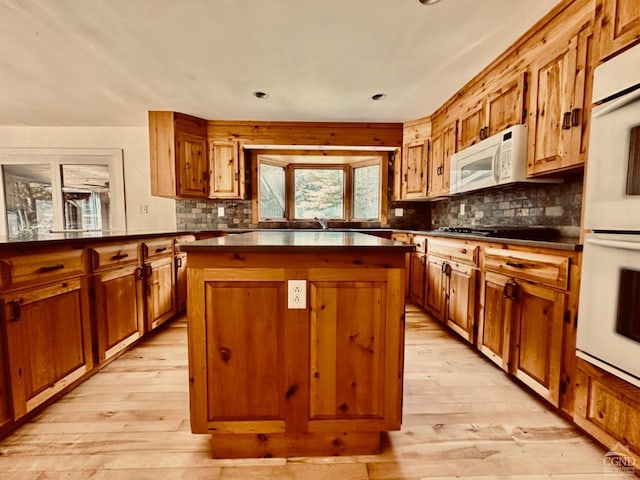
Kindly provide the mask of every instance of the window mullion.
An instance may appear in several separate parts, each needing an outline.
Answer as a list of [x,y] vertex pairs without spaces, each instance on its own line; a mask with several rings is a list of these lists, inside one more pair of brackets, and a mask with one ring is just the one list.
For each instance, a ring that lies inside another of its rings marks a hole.
[[59,159],[55,159],[50,162],[51,173],[52,197],[53,221],[53,230],[62,230],[65,228],[64,223],[64,210],[62,190],[61,165],[62,163]]

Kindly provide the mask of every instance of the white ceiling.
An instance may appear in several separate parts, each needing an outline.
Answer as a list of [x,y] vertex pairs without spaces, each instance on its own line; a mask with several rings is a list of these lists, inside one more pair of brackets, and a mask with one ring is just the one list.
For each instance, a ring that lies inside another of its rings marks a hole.
[[[0,125],[85,126],[146,126],[148,110],[175,110],[211,119],[322,121],[406,121],[430,114],[555,5],[558,0],[444,0],[430,7],[411,0],[0,0]],[[386,99],[376,103],[369,98],[380,91],[388,94]],[[251,95],[259,89],[270,94],[262,101]]]

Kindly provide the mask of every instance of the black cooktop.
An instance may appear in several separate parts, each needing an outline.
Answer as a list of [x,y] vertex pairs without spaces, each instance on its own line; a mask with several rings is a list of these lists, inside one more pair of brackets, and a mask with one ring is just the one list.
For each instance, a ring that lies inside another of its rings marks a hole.
[[533,240],[552,240],[557,239],[560,235],[559,231],[553,227],[530,226],[450,226],[448,227],[440,227],[435,231],[449,233],[456,233],[476,235],[489,237],[506,238]]

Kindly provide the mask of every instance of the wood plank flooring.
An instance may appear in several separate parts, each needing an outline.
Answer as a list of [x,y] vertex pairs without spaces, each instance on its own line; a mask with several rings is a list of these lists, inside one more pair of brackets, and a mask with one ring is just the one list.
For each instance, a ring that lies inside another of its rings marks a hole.
[[384,453],[374,456],[238,460],[215,460],[210,458],[209,435],[192,435],[189,428],[186,326],[184,318],[177,320],[112,363],[0,443],[0,480],[31,480],[90,479],[95,480],[150,479],[246,479],[363,480],[367,479],[406,480],[484,480],[497,479],[526,480],[541,479],[572,480],[636,478],[631,475],[613,475],[604,472],[602,461],[604,451],[515,383],[503,373],[415,307],[408,305],[407,310],[404,416],[403,429],[386,436]]

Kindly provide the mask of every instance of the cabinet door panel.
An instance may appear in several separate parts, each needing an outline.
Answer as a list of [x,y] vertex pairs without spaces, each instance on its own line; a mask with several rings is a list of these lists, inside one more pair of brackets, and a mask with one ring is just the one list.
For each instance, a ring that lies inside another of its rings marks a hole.
[[178,163],[177,167],[178,177],[178,195],[181,196],[206,198],[208,195],[209,171],[207,156],[207,150],[206,139],[193,135],[181,134],[176,137],[177,145]]
[[112,355],[115,351],[109,351],[131,337],[129,344],[141,336],[143,331],[140,298],[140,292],[138,275],[135,268],[127,268],[127,269],[108,272],[98,277],[98,283],[96,287],[96,302],[98,310],[97,315],[99,343],[99,350],[102,361]]
[[147,280],[147,315],[148,329],[150,330],[156,327],[166,320],[172,317],[175,313],[174,269],[173,260],[173,256],[169,256],[151,263],[151,275]]
[[525,74],[522,73],[515,76],[489,95],[487,99],[488,137],[496,134],[507,128],[524,122],[523,116],[524,108],[524,96]]
[[61,284],[13,294],[5,297],[5,311],[14,309],[13,302],[19,303],[19,310],[12,312],[7,323],[7,333],[9,360],[14,410],[17,419],[41,403],[66,385],[65,380],[71,381],[85,373],[88,359],[84,339],[88,332],[83,332],[83,311],[81,303],[80,282],[75,279]]
[[285,282],[272,281],[244,281],[230,282],[210,281],[205,283],[205,312],[207,355],[207,382],[210,387],[207,393],[207,417],[210,422],[249,421],[284,419],[283,403],[286,390],[284,386],[284,357],[285,353],[284,336],[283,307],[286,297]]
[[482,100],[464,113],[460,120],[460,129],[458,139],[458,151],[468,147],[480,140],[480,131],[485,125],[485,110],[484,103]]
[[213,174],[211,178],[210,196],[213,198],[240,198],[242,193],[240,189],[241,178],[243,165],[241,165],[240,156],[240,149],[237,142],[212,141],[210,144],[210,152],[213,169]]
[[458,265],[452,269],[449,278],[449,293],[446,320],[448,325],[455,331],[469,342],[473,342],[475,307],[475,288],[476,270],[470,266]]
[[434,316],[439,320],[444,320],[445,286],[445,278],[442,270],[443,260],[436,257],[427,256],[427,266],[426,270],[427,282],[425,308]]
[[410,271],[410,279],[409,290],[411,299],[420,306],[424,306],[425,294],[425,283],[426,277],[425,272],[426,254],[412,253],[410,256],[411,260]]
[[557,407],[559,401],[560,371],[562,348],[562,321],[564,312],[565,294],[540,286],[520,282],[519,286],[518,299],[519,309],[515,324],[515,350],[512,368],[516,376]]
[[603,0],[603,6],[602,29],[600,43],[600,59],[603,60],[622,50],[637,41],[640,36],[640,3],[636,1],[620,0]]
[[512,301],[504,296],[505,287],[508,277],[491,273],[486,273],[483,287],[482,310],[479,324],[477,345],[480,351],[504,370],[508,370],[510,342],[510,330],[512,307]]
[[428,142],[424,140],[407,143],[404,147],[404,166],[403,171],[404,187],[403,198],[422,198],[426,197],[427,189],[427,164]]
[[312,282],[311,287],[311,303],[313,307],[311,323],[311,366],[310,419],[343,419],[383,417],[382,385],[384,381],[384,339],[386,312],[386,284],[381,282],[362,282]]

